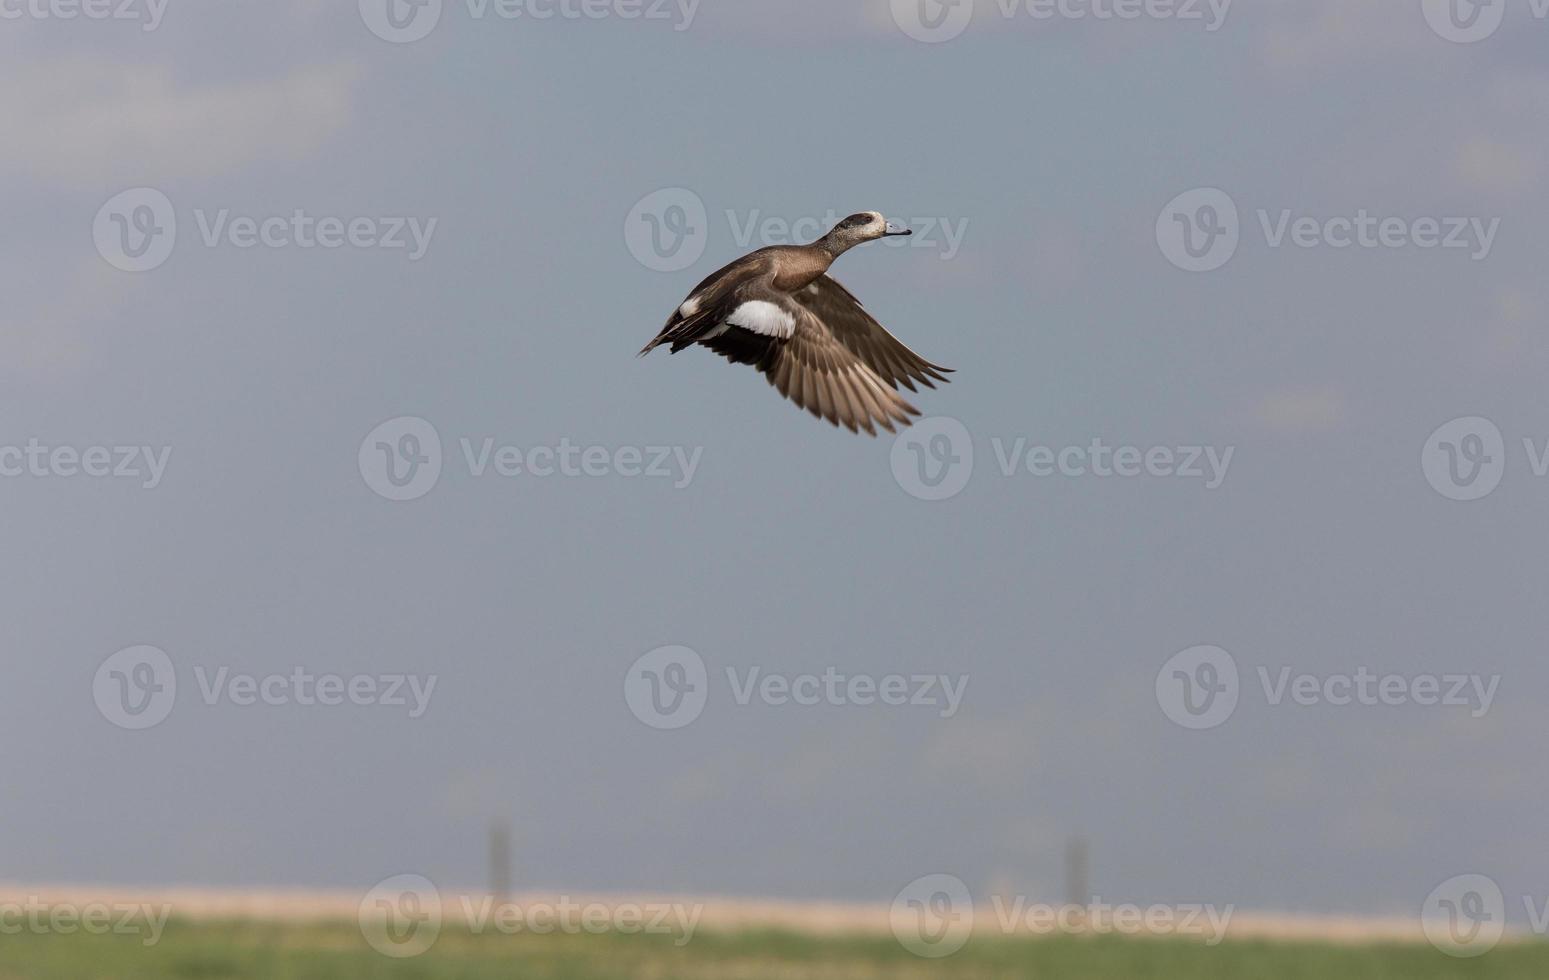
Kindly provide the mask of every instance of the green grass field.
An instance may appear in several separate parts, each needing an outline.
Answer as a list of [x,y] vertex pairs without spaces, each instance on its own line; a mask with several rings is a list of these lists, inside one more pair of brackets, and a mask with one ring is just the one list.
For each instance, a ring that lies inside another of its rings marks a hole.
[[698,935],[683,948],[664,936],[471,935],[448,929],[428,954],[396,961],[373,952],[351,925],[196,924],[172,921],[157,944],[147,949],[137,936],[0,935],[0,980],[223,980],[227,978],[263,978],[267,980],[352,980],[356,978],[402,978],[408,980],[645,980],[679,978],[710,980],[914,977],[983,978],[1048,978],[1052,980],[1213,980],[1266,980],[1284,978],[1312,980],[1429,980],[1433,978],[1497,978],[1501,980],[1541,980],[1549,975],[1549,944],[1505,945],[1476,960],[1457,960],[1419,945],[1363,947],[1229,942],[1213,948],[1187,941],[1096,938],[976,939],[951,958],[929,961],[915,958],[889,939],[821,939],[783,934]]

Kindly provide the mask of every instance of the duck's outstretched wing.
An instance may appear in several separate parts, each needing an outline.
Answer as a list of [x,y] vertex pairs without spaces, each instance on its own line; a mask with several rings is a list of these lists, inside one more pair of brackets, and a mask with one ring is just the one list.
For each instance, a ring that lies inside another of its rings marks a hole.
[[674,353],[698,342],[735,363],[753,364],[786,398],[832,424],[875,435],[879,427],[891,433],[921,414],[897,392],[900,384],[913,391],[917,382],[933,388],[950,370],[927,362],[893,337],[840,284],[825,275],[793,294],[771,286],[767,258],[756,252],[712,274],[692,292],[642,354],[666,343]]
[[940,367],[924,359],[894,337],[866,311],[858,299],[836,280],[824,274],[811,284],[795,294],[794,298],[827,326],[833,336],[894,388],[901,384],[914,392],[916,382],[933,389],[936,382],[948,383],[952,369]]
[[836,337],[829,325],[788,294],[753,283],[740,292],[739,301],[724,323],[701,337],[698,342],[735,363],[753,364],[784,396],[816,416],[855,432],[862,430],[875,436],[879,427],[893,433],[899,424],[906,426],[920,413],[874,370]]
[[825,323],[803,307],[798,309],[790,337],[772,342],[764,359],[758,365],[773,386],[793,402],[817,416],[855,432],[862,429],[874,436],[879,426],[889,432],[897,431],[895,425],[906,427],[921,413],[901,397],[899,392],[840,340]]

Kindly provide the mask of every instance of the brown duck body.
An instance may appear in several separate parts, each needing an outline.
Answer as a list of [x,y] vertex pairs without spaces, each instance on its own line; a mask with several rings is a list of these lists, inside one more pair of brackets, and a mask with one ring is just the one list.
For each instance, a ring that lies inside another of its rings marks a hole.
[[674,353],[694,344],[705,346],[733,362],[754,365],[785,397],[834,424],[875,435],[878,427],[895,432],[895,425],[907,425],[920,413],[897,393],[900,384],[913,392],[917,383],[932,388],[951,371],[924,360],[886,331],[843,286],[826,274],[836,258],[856,243],[896,232],[875,212],[850,217],[813,245],[764,247],[717,270],[698,285],[641,354],[665,344]]

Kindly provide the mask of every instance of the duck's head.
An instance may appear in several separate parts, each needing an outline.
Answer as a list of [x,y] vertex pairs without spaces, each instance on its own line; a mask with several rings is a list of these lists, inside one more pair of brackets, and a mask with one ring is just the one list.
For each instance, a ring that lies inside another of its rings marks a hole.
[[888,221],[881,213],[872,211],[853,214],[841,221],[817,243],[834,255],[840,254],[856,245],[886,237],[909,236],[913,232],[901,224]]

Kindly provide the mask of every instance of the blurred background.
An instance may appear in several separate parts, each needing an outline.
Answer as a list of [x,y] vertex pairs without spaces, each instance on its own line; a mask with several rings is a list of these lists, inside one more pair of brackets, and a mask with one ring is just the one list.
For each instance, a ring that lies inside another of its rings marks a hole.
[[[357,890],[411,872],[452,890],[488,884],[490,825],[509,827],[512,888],[889,903],[921,875],[950,874],[973,893],[1066,899],[1069,842],[1088,841],[1090,889],[1112,901],[1412,918],[1442,881],[1477,873],[1498,884],[1515,927],[1549,887],[1534,817],[1542,811],[1545,603],[1545,250],[1549,23],[1532,1],[1267,0],[1203,3],[748,0],[123,3],[7,0],[0,23],[0,257],[0,491],[8,680],[0,688],[0,827],[5,882]],[[700,350],[633,358],[700,277],[754,247],[810,239],[858,209],[910,223],[913,239],[856,249],[833,270],[902,341],[957,374],[913,400],[931,420],[897,440],[839,432],[786,404],[754,373]],[[1153,462],[1107,475],[1092,441]],[[777,686],[840,677],[804,705]],[[897,675],[907,703],[856,703]]]

